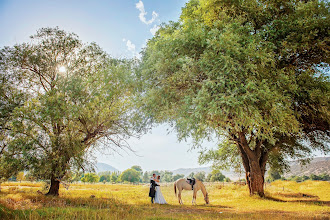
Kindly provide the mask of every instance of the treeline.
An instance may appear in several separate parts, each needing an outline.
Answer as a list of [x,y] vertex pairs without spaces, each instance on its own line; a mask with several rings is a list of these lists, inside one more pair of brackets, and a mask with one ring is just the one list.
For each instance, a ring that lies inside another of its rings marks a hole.
[[[149,183],[150,177],[154,174],[161,176],[160,182],[173,182],[181,178],[186,177],[182,174],[173,174],[173,172],[167,171],[162,171],[156,170],[143,172],[142,168],[136,165],[122,172],[118,171],[113,171],[115,172],[108,171],[96,173],[86,173],[80,172],[73,174],[67,176],[63,181],[68,182],[72,182],[95,183],[99,182],[106,183]],[[194,178],[198,179],[202,181],[211,182],[230,182],[232,181],[218,170],[214,170],[206,176],[205,172],[190,173],[186,178]],[[19,172],[18,174],[9,178],[9,181],[42,181],[42,179],[39,179],[29,173]]]
[[325,173],[319,175],[313,174],[312,174],[308,176],[307,175],[299,176],[293,175],[287,178],[283,176],[279,175],[281,174],[275,171],[270,171],[269,174],[268,178],[265,180],[268,182],[272,182],[276,180],[287,180],[291,181],[302,182],[308,180],[328,181],[330,181],[330,177],[329,174]]

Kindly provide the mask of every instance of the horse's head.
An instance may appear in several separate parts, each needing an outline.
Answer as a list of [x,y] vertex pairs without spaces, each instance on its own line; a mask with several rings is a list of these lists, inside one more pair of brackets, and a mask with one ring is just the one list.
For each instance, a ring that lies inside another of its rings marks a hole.
[[207,205],[208,203],[209,205],[209,200],[208,193],[206,193],[206,197],[205,195],[204,199]]

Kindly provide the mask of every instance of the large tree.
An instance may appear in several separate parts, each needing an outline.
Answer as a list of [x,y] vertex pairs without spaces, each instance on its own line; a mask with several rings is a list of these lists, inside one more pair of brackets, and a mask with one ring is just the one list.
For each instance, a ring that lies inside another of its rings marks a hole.
[[0,186],[1,182],[6,180],[17,173],[24,168],[22,161],[22,157],[16,147],[11,142],[13,137],[9,135],[11,131],[11,127],[10,124],[13,117],[14,109],[22,105],[24,101],[24,95],[12,85],[14,82],[13,77],[4,75],[2,69],[0,71]]
[[137,123],[137,112],[133,107],[134,88],[131,76],[134,63],[122,60],[111,59],[96,43],[83,44],[75,34],[63,31],[58,28],[42,28],[31,38],[31,42],[3,48],[1,52],[1,67],[2,75],[16,77],[15,88],[26,94],[27,98],[23,104],[15,108],[11,123],[11,129],[12,143],[19,149],[32,173],[40,179],[50,179],[51,183],[48,195],[58,195],[60,182],[70,168],[84,169],[88,153],[97,146],[107,147],[114,150],[127,146],[126,138],[138,134],[141,124]]
[[167,122],[175,126],[179,139],[191,136],[197,143],[206,138],[217,136],[222,146],[227,148],[234,144],[236,149],[226,152],[239,154],[246,172],[246,178],[251,194],[264,195],[263,185],[267,162],[276,166],[283,167],[287,159],[291,157],[304,158],[311,155],[314,148],[329,152],[329,125],[330,115],[329,106],[330,100],[329,79],[327,74],[329,67],[329,31],[330,23],[328,2],[315,0],[309,1],[287,0],[283,1],[267,0],[239,0],[235,1],[215,0],[191,0],[184,7],[179,21],[162,25],[156,35],[148,43],[143,53],[141,68],[141,78],[144,86],[145,109],[158,123]]

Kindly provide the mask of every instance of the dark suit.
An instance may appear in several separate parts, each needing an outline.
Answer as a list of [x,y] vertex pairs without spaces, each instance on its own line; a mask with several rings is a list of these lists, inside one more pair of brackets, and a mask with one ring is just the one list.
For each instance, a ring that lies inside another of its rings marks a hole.
[[155,196],[156,190],[156,186],[160,186],[152,179],[150,181],[150,186],[149,197],[151,197],[151,202],[153,203]]

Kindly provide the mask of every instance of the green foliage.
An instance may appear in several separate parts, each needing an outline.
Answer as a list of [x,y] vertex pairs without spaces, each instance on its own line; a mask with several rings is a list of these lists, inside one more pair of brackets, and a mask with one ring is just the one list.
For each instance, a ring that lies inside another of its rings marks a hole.
[[184,178],[184,175],[182,174],[177,174],[173,176],[173,181],[175,181],[179,179]]
[[85,183],[85,182],[94,183],[95,183],[99,181],[99,176],[97,174],[93,173],[86,173],[81,179],[81,181]]
[[135,183],[135,182],[139,182],[140,180],[140,172],[137,171],[137,170],[130,168],[132,169],[128,169],[124,171],[123,171],[119,177],[121,181],[122,182],[126,182],[124,181]]
[[226,182],[232,182],[230,178],[228,177],[227,177],[223,180]]
[[142,173],[143,172],[141,166],[135,165],[136,166],[132,166],[131,169],[135,169],[137,171]]
[[118,174],[117,174],[114,172],[113,172],[110,177],[111,182],[114,183],[118,181],[118,176],[119,178]]
[[195,176],[194,172],[192,172],[186,177],[189,178],[193,178]]
[[230,182],[232,181],[228,178],[227,178],[218,170],[213,169],[211,173],[208,174],[205,180],[208,182],[216,182],[223,181]]
[[142,178],[142,182],[147,183],[149,183],[150,179],[150,177],[147,171],[145,171]]
[[205,179],[205,175],[206,175],[204,171],[200,172],[199,172],[194,175],[194,178],[199,179],[197,180],[204,181]]
[[22,155],[19,154],[20,152],[16,145],[11,143],[11,140],[16,137],[16,134],[12,134],[11,131],[12,127],[11,122],[13,120],[13,116],[15,108],[19,107],[24,103],[25,97],[23,93],[17,89],[14,85],[15,81],[12,75],[6,75],[5,72],[6,68],[3,64],[3,58],[4,54],[0,50],[0,116],[0,182],[5,181],[9,178],[25,168],[23,161]]
[[99,182],[110,182],[110,175],[103,175],[101,176],[100,177]]
[[280,179],[281,179],[281,175],[280,174],[277,170],[271,169],[268,171],[269,177],[268,177],[270,182]]
[[319,175],[313,174],[312,173],[309,177],[305,175],[303,176],[296,176],[294,175],[287,179],[288,180],[299,182],[302,182],[308,180],[314,180],[325,181],[329,181],[330,179],[330,178],[329,174],[325,173]]
[[229,143],[228,141],[225,141],[218,144],[218,148],[204,151],[200,151],[199,160],[198,160],[200,164],[207,164],[211,162],[212,162],[212,169],[214,170],[218,170],[232,168],[234,169],[234,172],[239,174],[243,173],[244,169],[242,165],[242,160],[239,153],[237,146],[234,144]]
[[17,179],[16,177],[17,181],[24,181],[25,179],[25,177],[24,172],[19,172],[17,175]]
[[[112,59],[95,43],[83,44],[75,34],[65,32],[56,28],[42,28],[32,37],[31,43],[25,43],[2,49],[0,65],[4,77],[13,76],[14,88],[26,96],[23,103],[15,107],[11,114],[10,146],[23,156],[25,165],[39,178],[63,179],[69,169],[88,170],[88,156],[92,149],[111,150],[128,147],[125,139],[131,136],[139,134],[143,125],[138,112],[134,107],[134,94],[135,90],[132,73],[135,64],[129,61]],[[1,165],[10,163],[14,164],[17,157],[12,157],[14,161],[1,161]],[[14,90],[6,89],[6,94]],[[3,160],[2,153],[0,160]]]
[[166,182],[172,182],[173,180],[173,172],[168,171],[164,171],[164,174],[163,172],[161,180],[165,181]]
[[[142,98],[145,110],[157,123],[167,122],[175,127],[179,140],[192,137],[197,147],[205,139],[217,138],[221,143],[218,149],[202,154],[199,162],[214,161],[216,167],[227,165],[233,161],[238,162],[237,154],[241,156],[246,172],[250,171],[252,159],[260,166],[261,173],[257,175],[263,177],[267,161],[272,168],[282,171],[288,167],[287,158],[301,159],[305,163],[315,148],[324,152],[329,152],[330,92],[329,76],[325,73],[329,70],[329,53],[330,49],[328,28],[330,24],[329,13],[329,2],[316,0],[306,1],[297,1],[291,0],[281,1],[269,0],[261,2],[256,0],[239,1],[191,0],[184,7],[179,21],[163,24],[155,36],[149,41],[144,51],[140,70],[141,86],[144,90]],[[230,145],[236,145],[236,150]],[[255,175],[255,170],[250,174]]]

